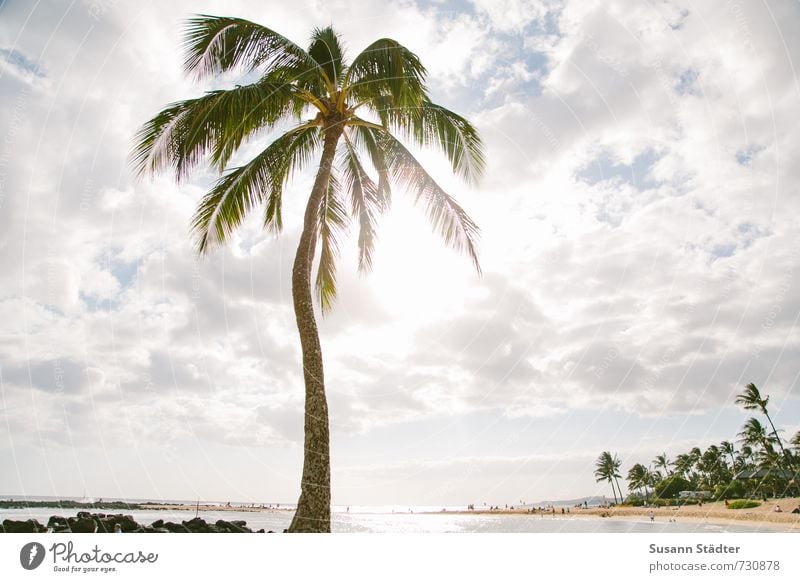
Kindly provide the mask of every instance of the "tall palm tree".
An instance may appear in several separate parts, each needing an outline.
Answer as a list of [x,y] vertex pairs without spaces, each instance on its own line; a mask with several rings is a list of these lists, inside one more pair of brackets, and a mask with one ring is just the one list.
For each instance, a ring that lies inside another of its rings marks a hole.
[[745,410],[758,410],[765,416],[772,429],[772,434],[781,451],[782,456],[789,464],[793,470],[791,461],[775,426],[768,412],[767,406],[769,401],[769,396],[762,397],[759,390],[753,383],[749,383],[745,387],[744,391],[736,397],[735,403],[742,405]]
[[616,505],[617,501],[617,493],[614,485],[616,481],[616,486],[620,493],[620,501],[623,500],[621,489],[619,487],[618,478],[620,478],[619,470],[621,462],[616,455],[612,456],[610,452],[604,451],[598,458],[596,462],[596,469],[594,473],[598,482],[604,480],[609,482],[612,487],[612,491]]
[[[330,531],[330,478],[328,410],[324,384],[323,361],[312,297],[311,274],[319,243],[319,264],[314,285],[323,311],[330,309],[336,292],[336,262],[340,237],[351,220],[357,224],[359,269],[367,272],[372,266],[377,217],[389,207],[392,185],[409,192],[450,247],[466,253],[480,272],[475,248],[478,227],[452,197],[437,184],[398,137],[418,146],[434,146],[443,152],[455,173],[473,183],[485,168],[481,141],[475,128],[465,119],[430,100],[425,82],[426,71],[417,56],[393,39],[377,39],[348,63],[338,35],[331,27],[314,30],[307,50],[268,28],[239,18],[200,15],[189,19],[185,34],[185,71],[199,80],[235,71],[257,75],[257,81],[170,104],[141,128],[131,157],[139,176],[172,169],[178,181],[205,160],[221,175],[198,205],[191,227],[201,254],[226,241],[250,212],[263,205],[263,226],[278,233],[283,227],[282,206],[285,183],[321,151],[315,179],[305,209],[301,234],[292,270],[292,298],[301,345],[305,388],[304,457],[300,498],[289,531]],[[232,157],[245,142],[264,129],[283,129],[293,119],[295,123],[249,161],[232,168]],[[368,172],[367,160],[377,178]]]

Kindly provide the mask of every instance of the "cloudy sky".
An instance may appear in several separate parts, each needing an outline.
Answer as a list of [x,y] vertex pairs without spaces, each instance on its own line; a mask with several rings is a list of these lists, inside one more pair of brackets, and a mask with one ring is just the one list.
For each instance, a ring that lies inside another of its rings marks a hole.
[[[772,397],[775,420],[791,434],[800,427],[800,333],[800,191],[799,129],[800,5],[795,1],[435,0],[208,2],[0,0],[0,494],[296,502],[302,456],[302,375],[289,289],[289,272],[313,171],[296,176],[286,195],[285,230],[279,238],[261,231],[255,216],[227,247],[199,260],[193,253],[188,224],[196,203],[216,176],[204,168],[179,187],[167,175],[137,183],[126,160],[137,128],[167,103],[237,83],[235,77],[198,85],[182,77],[181,24],[193,12],[254,19],[304,45],[314,27],[334,23],[353,56],[375,38],[391,36],[417,53],[427,67],[433,99],[467,116],[482,132],[488,153],[488,172],[477,187],[460,184],[435,152],[419,153],[428,168],[480,223],[482,277],[434,236],[420,213],[397,192],[393,209],[382,221],[373,274],[358,276],[352,238],[341,260],[338,305],[320,324],[332,422],[333,502],[340,504],[512,503],[611,493],[592,476],[594,461],[603,449],[619,453],[625,472],[632,464],[733,438],[747,416],[732,404],[736,392],[751,381]],[[269,142],[266,134],[241,150],[242,161]]]

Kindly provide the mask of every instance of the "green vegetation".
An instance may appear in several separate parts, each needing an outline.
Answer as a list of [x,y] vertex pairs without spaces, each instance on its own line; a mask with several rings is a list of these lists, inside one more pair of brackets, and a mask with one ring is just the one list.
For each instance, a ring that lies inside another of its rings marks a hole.
[[657,482],[655,486],[655,495],[659,498],[674,498],[678,497],[681,491],[695,491],[695,486],[691,482],[678,475],[673,475]]
[[[746,410],[758,411],[768,421],[766,426],[755,416],[747,419],[738,435],[738,451],[732,440],[709,446],[705,451],[697,447],[678,455],[671,462],[665,453],[657,456],[648,468],[640,463],[634,464],[627,473],[629,496],[625,499],[620,492],[620,499],[629,504],[682,505],[698,503],[698,500],[678,497],[682,491],[709,492],[713,500],[749,498],[761,498],[800,494],[800,477],[797,470],[800,465],[800,431],[784,444],[768,410],[769,396],[762,396],[756,386],[750,382],[736,398],[736,402]],[[598,481],[616,479],[620,463],[616,455],[604,452],[597,461],[595,475]],[[611,461],[616,462],[612,472]],[[648,490],[652,491],[653,497],[648,496]]]
[[756,501],[745,499],[731,501],[728,505],[728,509],[746,509],[758,507],[762,504]]
[[[478,227],[456,201],[436,183],[401,140],[420,147],[433,146],[446,156],[454,173],[473,183],[484,169],[483,147],[477,131],[466,119],[429,100],[425,68],[416,55],[393,39],[379,38],[349,62],[338,34],[330,27],[314,30],[307,50],[267,27],[242,19],[201,15],[189,20],[184,39],[186,73],[195,79],[225,81],[234,73],[259,77],[253,81],[168,105],[139,130],[131,159],[140,177],[167,169],[180,181],[204,162],[221,175],[198,205],[191,225],[200,254],[226,242],[253,210],[260,207],[264,228],[277,234],[283,229],[282,206],[285,184],[321,152],[316,175],[306,206],[292,273],[292,298],[301,347],[305,385],[304,454],[300,499],[289,532],[330,532],[330,485],[329,424],[322,355],[311,288],[312,267],[318,259],[315,289],[323,313],[331,308],[336,294],[336,266],[340,241],[351,222],[357,226],[359,271],[371,270],[378,217],[390,207],[391,189],[397,186],[421,207],[448,247],[467,254],[479,272],[476,244]],[[291,127],[250,160],[232,168],[234,156],[253,136],[287,128]]]

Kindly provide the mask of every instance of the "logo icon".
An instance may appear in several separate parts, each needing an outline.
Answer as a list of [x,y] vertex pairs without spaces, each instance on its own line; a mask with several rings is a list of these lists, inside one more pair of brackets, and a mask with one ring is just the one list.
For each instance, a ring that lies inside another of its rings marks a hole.
[[23,568],[27,570],[33,570],[40,566],[45,557],[45,549],[43,545],[37,542],[30,542],[23,546],[20,552],[20,562]]

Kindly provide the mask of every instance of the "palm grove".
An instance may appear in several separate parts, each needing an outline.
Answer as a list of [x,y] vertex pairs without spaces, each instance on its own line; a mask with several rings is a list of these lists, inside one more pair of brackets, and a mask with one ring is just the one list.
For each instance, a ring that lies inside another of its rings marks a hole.
[[756,416],[748,418],[734,441],[725,441],[710,446],[704,451],[697,447],[678,455],[672,461],[664,454],[658,455],[648,466],[638,463],[632,466],[627,473],[629,495],[626,500],[619,485],[621,460],[609,452],[603,452],[596,461],[595,478],[599,481],[608,481],[611,485],[615,502],[641,503],[674,500],[683,491],[708,491],[713,499],[727,499],[745,497],[759,497],[800,494],[799,484],[800,476],[800,432],[796,433],[788,443],[784,442],[769,413],[769,396],[763,396],[755,385],[750,382],[736,398],[736,403],[748,411],[755,411],[762,420]]
[[[468,255],[479,272],[476,248],[477,226],[451,196],[436,183],[401,140],[417,146],[434,146],[448,158],[453,172],[473,184],[484,170],[484,158],[479,134],[466,119],[431,101],[425,82],[426,70],[416,55],[392,39],[382,38],[369,45],[348,64],[339,36],[330,27],[314,30],[307,50],[268,28],[239,18],[200,16],[189,19],[185,35],[185,71],[199,81],[236,70],[244,75],[257,73],[258,80],[168,105],[139,130],[131,159],[140,177],[169,169],[180,182],[200,163],[207,163],[221,175],[198,205],[191,226],[200,254],[227,240],[250,212],[260,208],[264,229],[277,233],[283,228],[282,205],[285,184],[321,152],[313,185],[307,202],[292,272],[292,298],[301,347],[305,390],[304,455],[300,498],[289,532],[330,532],[330,483],[329,426],[321,347],[313,304],[311,284],[313,263],[318,261],[314,286],[323,312],[331,308],[336,292],[336,262],[342,237],[351,221],[357,226],[358,269],[366,273],[372,265],[378,217],[389,208],[393,188],[411,195],[449,247]],[[239,147],[264,130],[284,131],[250,161],[232,168],[231,163]]]

